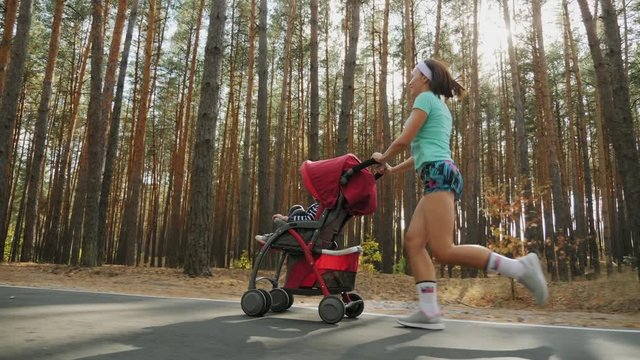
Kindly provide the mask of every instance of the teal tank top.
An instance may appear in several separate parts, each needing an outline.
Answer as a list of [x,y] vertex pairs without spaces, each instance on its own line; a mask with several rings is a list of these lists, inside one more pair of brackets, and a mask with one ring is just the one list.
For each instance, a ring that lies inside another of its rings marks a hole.
[[446,160],[452,161],[450,145],[450,140],[452,129],[452,116],[446,104],[431,91],[419,93],[414,102],[413,108],[422,110],[429,115],[410,145],[411,153],[414,159],[414,166],[417,171],[422,165],[428,162]]

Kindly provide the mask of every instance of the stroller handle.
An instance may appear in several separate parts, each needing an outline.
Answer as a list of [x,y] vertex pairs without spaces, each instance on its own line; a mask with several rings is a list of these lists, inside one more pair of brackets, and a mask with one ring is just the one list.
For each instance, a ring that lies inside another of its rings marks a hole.
[[[340,180],[340,184],[344,186],[354,174],[360,171],[373,165],[378,164],[378,162],[372,158],[371,158],[355,166],[348,170],[341,176]],[[381,173],[376,173],[374,177],[377,181],[382,175]]]

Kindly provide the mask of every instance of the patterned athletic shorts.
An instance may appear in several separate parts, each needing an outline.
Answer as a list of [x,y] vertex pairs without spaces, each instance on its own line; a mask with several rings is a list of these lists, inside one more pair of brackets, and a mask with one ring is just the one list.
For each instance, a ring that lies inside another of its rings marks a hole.
[[461,196],[463,188],[463,179],[461,174],[454,162],[447,160],[424,163],[418,171],[424,187],[424,195],[438,191],[450,191],[454,192],[456,200],[459,200]]

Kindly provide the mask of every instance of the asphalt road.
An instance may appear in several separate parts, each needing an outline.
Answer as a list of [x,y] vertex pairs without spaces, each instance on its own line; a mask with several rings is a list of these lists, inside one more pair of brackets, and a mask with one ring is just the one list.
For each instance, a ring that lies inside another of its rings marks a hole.
[[399,327],[393,317],[365,313],[358,319],[346,319],[332,326],[321,322],[316,308],[295,307],[284,313],[276,314],[270,313],[261,318],[250,318],[243,313],[238,302],[151,297],[0,286],[0,359],[279,359],[309,360],[314,359],[422,359],[613,359],[617,360],[640,359],[640,330],[614,330],[458,321],[446,321],[447,330],[437,332]]

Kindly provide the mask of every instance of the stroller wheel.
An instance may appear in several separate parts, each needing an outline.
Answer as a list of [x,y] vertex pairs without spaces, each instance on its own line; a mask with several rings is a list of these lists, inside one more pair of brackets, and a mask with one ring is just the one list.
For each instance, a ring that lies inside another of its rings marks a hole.
[[264,315],[268,311],[270,307],[271,299],[270,294],[263,290],[256,289],[252,289],[244,293],[241,299],[241,306],[243,311],[249,316],[255,316],[255,317]]
[[289,301],[287,307],[288,310],[293,304],[294,302],[294,294],[290,291],[285,289],[289,297]]
[[333,296],[328,296],[321,301],[319,305],[319,314],[322,320],[326,323],[330,324],[334,324],[342,320],[345,315],[345,305],[342,300],[337,297]]
[[267,313],[271,308],[272,302],[273,302],[272,299],[271,294],[267,291],[263,289],[258,289],[259,291],[263,293],[266,299],[266,301],[263,309],[261,314],[259,315],[263,315]]
[[270,291],[270,294],[272,299],[271,310],[274,312],[282,312],[286,310],[290,307],[290,301],[288,292],[281,288],[275,288]]
[[346,316],[350,318],[356,318],[361,315],[364,310],[364,302],[361,296],[355,293],[349,293],[348,296],[351,301],[346,304]]

